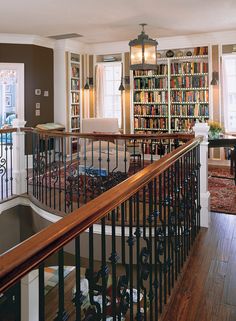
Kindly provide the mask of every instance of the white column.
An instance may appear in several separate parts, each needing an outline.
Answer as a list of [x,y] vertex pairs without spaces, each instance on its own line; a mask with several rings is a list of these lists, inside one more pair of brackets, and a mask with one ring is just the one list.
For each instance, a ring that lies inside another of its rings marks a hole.
[[13,194],[18,195],[20,195],[26,192],[26,177],[25,156],[25,133],[20,131],[20,128],[24,127],[26,122],[26,121],[18,119],[14,119],[12,124],[14,128],[17,128],[17,132],[12,133],[13,141]]
[[203,227],[208,227],[210,222],[210,217],[209,212],[210,208],[209,206],[210,194],[208,190],[208,135],[209,127],[207,123],[196,123],[193,129],[195,133],[195,137],[199,136],[203,136],[204,138],[203,142],[200,145],[200,161],[201,165],[200,170],[200,203],[201,207],[200,220],[200,225]]
[[31,271],[29,274],[22,278],[21,283],[21,320],[28,321],[39,321],[39,296],[38,275],[38,271],[36,270]]

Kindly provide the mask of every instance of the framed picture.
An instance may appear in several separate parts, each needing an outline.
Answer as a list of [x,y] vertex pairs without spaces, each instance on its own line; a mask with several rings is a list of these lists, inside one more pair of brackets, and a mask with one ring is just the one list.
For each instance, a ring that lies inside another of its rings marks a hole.
[[12,105],[12,95],[11,94],[7,94],[6,96],[5,94],[5,106],[7,107],[11,107]]
[[7,93],[11,93],[11,88],[12,90],[11,85],[6,85],[5,88],[5,92]]

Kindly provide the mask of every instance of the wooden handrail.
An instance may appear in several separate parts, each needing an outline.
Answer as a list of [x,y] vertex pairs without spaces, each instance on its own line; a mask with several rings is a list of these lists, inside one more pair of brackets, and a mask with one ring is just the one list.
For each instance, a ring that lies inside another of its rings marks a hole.
[[17,132],[17,128],[14,128],[10,127],[8,128],[4,128],[0,129],[0,134],[5,133],[10,133]]
[[23,128],[21,128],[22,131],[31,132],[33,132],[39,134],[43,136],[56,137],[76,137],[80,138],[99,139],[105,139],[103,140],[110,139],[141,139],[145,140],[152,139],[158,140],[156,139],[174,139],[189,140],[193,138],[195,134],[183,133],[172,133],[144,134],[122,134],[100,133],[82,133],[70,132],[51,130],[43,130],[35,128],[27,127]]
[[51,225],[28,239],[7,252],[0,257],[0,293],[12,285],[37,266],[48,257],[76,237],[81,233],[105,216],[116,207],[138,191],[155,177],[159,175],[177,161],[181,157],[194,148],[202,141],[202,137],[198,137],[188,142],[160,159],[111,189],[107,191],[80,208],[59,221]]

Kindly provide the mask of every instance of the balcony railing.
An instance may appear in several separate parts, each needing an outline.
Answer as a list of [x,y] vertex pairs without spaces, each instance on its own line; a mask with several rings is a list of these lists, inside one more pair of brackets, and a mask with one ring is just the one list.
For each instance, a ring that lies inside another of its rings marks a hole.
[[[158,320],[176,282],[200,229],[200,138],[193,139],[171,151],[173,137],[171,135],[167,154],[151,164],[154,157],[141,152],[141,167],[138,172],[134,154],[132,174],[127,176],[109,190],[102,189],[101,194],[78,209],[70,208],[72,213],[17,246],[0,257],[0,292],[6,300],[14,294],[14,299],[11,303],[16,305],[15,320],[25,320],[22,315],[26,309],[30,320],[109,320]],[[67,166],[76,161],[77,176],[83,174],[96,176],[98,172],[88,173],[86,163],[80,164],[81,149],[74,150],[75,159],[71,153],[68,165],[68,152],[66,142],[67,138],[63,137],[63,144],[59,133],[48,134],[34,132],[33,144],[34,148],[32,173],[27,169],[27,180],[35,197],[50,206],[50,193],[54,195],[54,187],[49,188],[53,178],[51,168],[54,161],[60,162],[58,172],[61,167],[66,178]],[[53,304],[48,301],[48,297],[45,293],[45,269],[51,262],[58,267],[58,284],[53,291]],[[128,152],[126,138],[136,148],[136,140],[142,148],[144,142],[141,137],[127,136],[113,137],[116,147],[118,138],[123,139],[124,155]],[[32,274],[38,288],[30,303],[26,296],[19,296],[26,290],[30,293]],[[69,279],[64,277],[68,253],[73,261],[73,271]],[[34,165],[34,159],[38,160],[44,155],[44,166]],[[156,138],[156,136],[147,138],[152,142],[158,143],[167,137]],[[93,141],[93,135],[78,138]],[[80,201],[81,194],[77,192],[76,202]],[[107,174],[116,173],[109,167]],[[53,148],[49,148],[53,136]],[[111,142],[106,140],[108,150]],[[125,163],[126,156],[121,160]],[[109,153],[106,159],[111,159]],[[32,313],[32,303],[35,309]],[[96,169],[101,170],[96,164]],[[127,169],[124,173],[129,174]],[[58,144],[58,149],[54,148]]]
[[28,150],[27,167],[27,192],[45,206],[63,213],[69,213],[85,204],[92,199],[121,182],[163,156],[173,150],[185,141],[189,140],[192,135],[138,135],[82,134],[54,132],[45,132],[34,130],[27,133],[32,139],[32,148]]

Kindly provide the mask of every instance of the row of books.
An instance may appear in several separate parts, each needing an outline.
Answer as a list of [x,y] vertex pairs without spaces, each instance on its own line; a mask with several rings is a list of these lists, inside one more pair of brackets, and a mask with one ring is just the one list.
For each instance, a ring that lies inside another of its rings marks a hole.
[[142,152],[145,154],[161,155],[165,155],[168,151],[168,146],[163,144],[157,144],[147,143],[143,143],[142,146]]
[[204,76],[197,75],[193,75],[195,76],[186,76],[182,77],[180,76],[176,77],[172,77],[170,81],[170,87],[173,88],[199,88],[208,87],[208,75],[202,75]]
[[134,114],[137,115],[151,115],[155,116],[156,115],[167,116],[168,114],[168,106],[166,105],[135,105],[134,108]]
[[165,118],[136,118],[135,116],[134,121],[134,128],[139,128],[162,129],[166,129],[168,125],[167,119]]
[[163,75],[167,75],[168,71],[168,65],[166,64],[158,64],[156,70],[134,70],[133,74],[135,77],[150,76]]
[[79,93],[73,92],[71,93],[72,97],[72,103],[79,103],[80,99]]
[[171,121],[171,128],[172,130],[181,131],[187,131],[191,130],[191,129],[194,125],[195,124],[195,120],[193,119],[184,119],[176,118],[172,118]]
[[135,78],[134,81],[134,89],[153,89],[162,88],[166,89],[168,85],[168,83],[167,78]]
[[77,118],[71,118],[71,128],[79,128],[80,126],[80,118],[79,117]]
[[71,90],[80,90],[80,80],[78,79],[71,79]]
[[208,62],[201,62],[203,61],[197,62],[192,62],[188,61],[190,62],[177,62],[171,63],[170,69],[171,67],[171,74],[186,74],[203,73],[208,73]]
[[78,66],[72,65],[71,68],[71,76],[77,78],[81,77],[80,76],[80,68]]
[[134,102],[146,103],[153,102],[160,103],[160,102],[164,103],[168,101],[168,93],[167,91],[157,92],[159,91],[154,92],[156,91],[152,92],[135,92],[134,95]]
[[171,105],[171,116],[175,115],[176,116],[193,116],[197,117],[204,116],[209,117],[209,108],[208,104],[201,104],[183,105],[179,104],[177,105]]
[[208,47],[206,46],[202,46],[204,47],[195,47],[193,53],[193,55],[208,55]]
[[80,114],[80,109],[79,105],[72,105],[71,108],[71,116],[75,116]]
[[207,90],[201,90],[197,91],[172,91],[171,94],[171,102],[208,102],[209,96],[209,94]]

